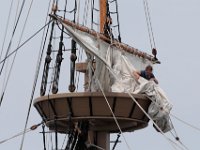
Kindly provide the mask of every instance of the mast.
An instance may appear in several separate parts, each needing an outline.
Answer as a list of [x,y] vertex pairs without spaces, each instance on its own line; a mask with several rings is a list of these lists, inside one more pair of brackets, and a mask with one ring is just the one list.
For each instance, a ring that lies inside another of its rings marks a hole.
[[[98,146],[98,147],[103,148],[107,150],[110,149],[110,135],[109,131],[103,131],[105,132],[99,131],[101,132],[97,131],[89,131],[89,134],[88,132],[91,142]],[[104,33],[105,26],[107,19],[107,8],[108,10],[107,0],[99,0],[100,18],[100,33]]]
[[[102,94],[102,92],[90,90],[87,86],[89,85],[89,69],[87,63],[75,63],[76,57],[76,43],[87,49],[87,44],[89,45],[92,43],[81,43],[81,34],[86,35],[95,43],[101,44],[105,49],[109,48],[108,43],[112,41],[113,37],[111,27],[112,22],[111,13],[109,10],[109,5],[108,0],[99,0],[99,8],[96,9],[100,17],[99,24],[100,22],[100,34],[86,27],[80,26],[73,21],[70,21],[64,18],[60,18],[56,15],[49,15],[62,24],[62,32],[64,27],[64,25],[72,38],[71,64],[70,84],[69,89],[71,93],[57,93],[58,86],[58,82],[56,82],[56,90],[49,95],[41,94],[41,96],[34,101],[34,105],[44,121],[46,126],[51,130],[55,132],[55,140],[56,150],[58,149],[59,142],[58,138],[59,134],[68,134],[68,140],[65,149],[86,150],[98,148],[108,150],[110,149],[110,133],[129,132],[146,127],[148,124],[148,119],[140,110],[140,109],[127,93],[120,93],[105,91],[106,93]],[[85,92],[74,92],[75,88],[74,77],[75,70],[85,74]],[[151,101],[142,95],[132,95],[147,113]],[[133,49],[131,49],[125,45],[121,48],[127,48],[128,53],[137,55],[141,57],[147,55]],[[92,73],[100,68],[92,60],[90,65],[96,65],[92,67],[94,70]],[[105,59],[100,56],[93,54],[92,47],[88,51],[100,60]],[[79,36],[74,36],[74,28],[77,28],[80,32],[76,32]],[[56,74],[59,79],[60,67],[60,63],[58,61],[58,74]],[[76,7],[73,12],[76,13]],[[105,53],[104,49],[100,49]],[[58,46],[64,45],[62,43]],[[98,36],[98,41],[96,40]],[[114,149],[116,145],[114,145]]]
[[106,21],[107,11],[107,0],[99,0],[100,8],[100,33],[104,33],[104,26]]

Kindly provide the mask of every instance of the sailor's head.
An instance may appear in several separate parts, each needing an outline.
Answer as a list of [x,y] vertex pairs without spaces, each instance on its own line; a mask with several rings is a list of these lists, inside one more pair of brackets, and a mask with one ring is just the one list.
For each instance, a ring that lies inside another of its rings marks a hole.
[[149,66],[146,66],[145,70],[147,74],[147,75],[151,75],[153,71],[153,67],[151,65],[147,65]]

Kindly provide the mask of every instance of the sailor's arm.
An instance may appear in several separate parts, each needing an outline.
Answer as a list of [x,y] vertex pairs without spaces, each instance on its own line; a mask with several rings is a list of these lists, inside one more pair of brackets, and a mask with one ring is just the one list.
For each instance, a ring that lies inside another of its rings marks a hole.
[[155,78],[150,79],[153,81],[157,84],[159,84],[158,80],[154,77]]
[[133,71],[133,75],[136,80],[138,80],[140,77],[141,73],[137,71]]

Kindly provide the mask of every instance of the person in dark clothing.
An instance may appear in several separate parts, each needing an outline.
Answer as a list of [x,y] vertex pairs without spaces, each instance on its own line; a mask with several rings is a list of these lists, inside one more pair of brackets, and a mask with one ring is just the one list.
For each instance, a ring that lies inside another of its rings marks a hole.
[[158,83],[158,81],[155,77],[153,73],[153,67],[149,65],[145,68],[146,69],[139,72],[135,71],[137,72],[134,72],[134,76],[137,78],[141,77],[145,78],[145,79],[150,81],[151,80],[155,82],[157,85]]

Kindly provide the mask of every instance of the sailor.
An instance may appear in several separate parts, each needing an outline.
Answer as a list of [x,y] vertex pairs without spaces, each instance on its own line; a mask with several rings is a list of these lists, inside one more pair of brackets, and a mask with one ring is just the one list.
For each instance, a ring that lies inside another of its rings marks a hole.
[[158,84],[158,81],[155,77],[153,73],[153,67],[150,65],[149,65],[144,69],[146,70],[139,71],[141,72],[135,71],[133,72],[134,76],[138,79],[140,78],[138,77],[142,77],[146,79],[146,80],[153,81],[157,84]]

